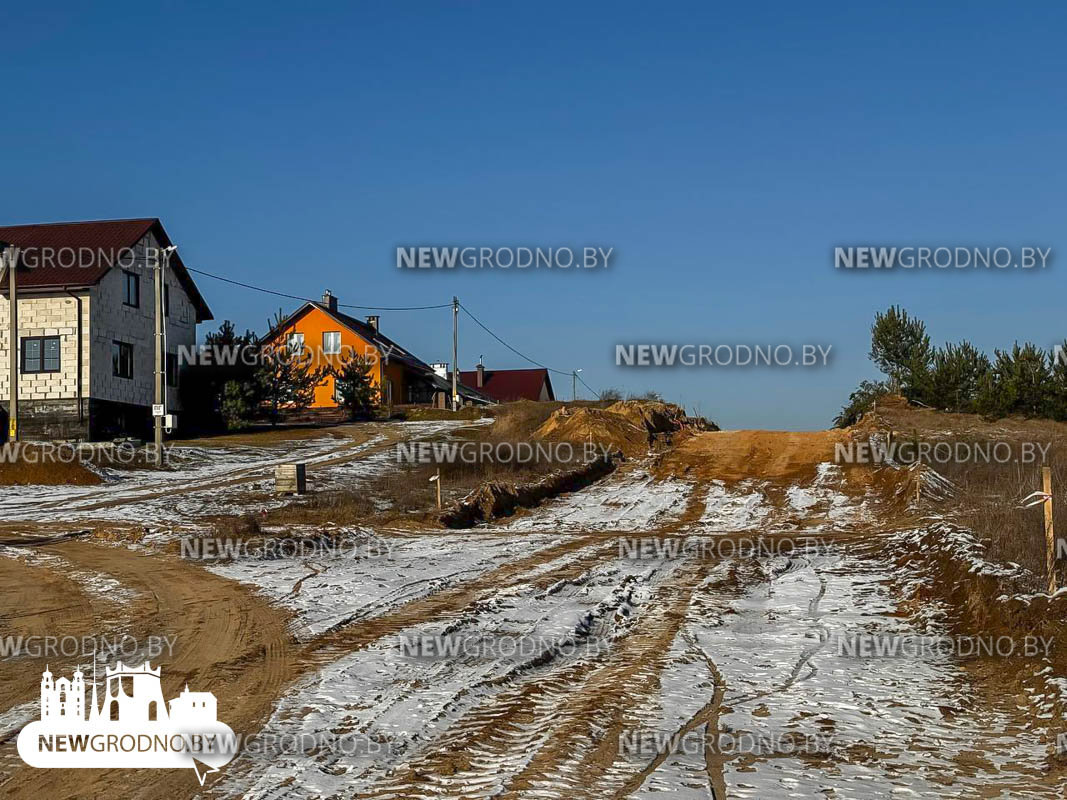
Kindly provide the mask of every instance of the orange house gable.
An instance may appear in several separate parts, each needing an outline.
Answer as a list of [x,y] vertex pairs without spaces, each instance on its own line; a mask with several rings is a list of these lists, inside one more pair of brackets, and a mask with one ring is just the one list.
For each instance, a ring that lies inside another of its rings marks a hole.
[[[363,356],[372,362],[370,373],[372,384],[379,388],[380,403],[384,405],[428,402],[432,391],[427,381],[432,369],[377,330],[378,317],[369,317],[366,322],[337,311],[337,298],[326,292],[321,303],[307,302],[260,341],[261,346],[282,347],[299,344],[309,355],[313,366],[338,368],[352,356]],[[311,409],[338,409],[334,377],[328,374],[316,389]]]

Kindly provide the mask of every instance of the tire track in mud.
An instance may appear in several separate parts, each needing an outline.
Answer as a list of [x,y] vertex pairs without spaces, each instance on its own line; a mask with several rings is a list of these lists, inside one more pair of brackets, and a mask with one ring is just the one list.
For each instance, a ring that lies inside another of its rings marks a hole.
[[[162,634],[177,636],[174,651],[161,677],[164,697],[174,697],[187,682],[199,691],[212,691],[227,704],[224,719],[238,734],[259,730],[292,673],[292,646],[287,613],[238,584],[171,557],[79,542],[55,546],[53,551],[75,567],[106,575],[137,592],[137,598],[123,610],[123,624],[137,635]],[[26,766],[13,755],[13,741],[2,747],[18,767],[1,785],[6,793],[29,797],[76,798],[99,796],[135,798],[190,797],[198,787],[187,770],[39,770]],[[39,696],[39,673],[31,669],[32,689],[20,698],[26,702]]]
[[[476,689],[487,693],[482,702],[452,724],[443,738],[434,742],[431,750],[395,770],[391,777],[359,797],[419,798],[447,796],[516,798],[532,796],[589,797],[599,773],[614,761],[620,733],[632,708],[657,688],[657,678],[668,648],[683,621],[689,598],[702,579],[700,565],[692,561],[678,564],[619,633],[610,650],[590,658],[558,658],[532,666]],[[602,615],[613,613],[611,607],[601,610]],[[661,570],[652,569],[649,580]]]
[[[506,563],[467,582],[448,587],[377,616],[349,621],[308,640],[297,654],[300,673],[319,668],[385,637],[398,634],[409,627],[458,615],[478,601],[484,593],[506,589],[519,582],[530,582],[543,586],[578,575],[609,557],[609,547],[598,534],[573,538]],[[577,557],[537,575],[531,580],[530,573],[541,565],[570,555]]]

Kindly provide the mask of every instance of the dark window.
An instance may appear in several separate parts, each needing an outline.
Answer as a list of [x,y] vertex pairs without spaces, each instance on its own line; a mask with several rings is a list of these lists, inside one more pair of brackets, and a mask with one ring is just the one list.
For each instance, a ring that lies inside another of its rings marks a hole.
[[135,273],[123,270],[124,282],[124,304],[133,307],[139,307],[140,303],[140,291],[139,276]]
[[172,387],[176,387],[178,380],[178,363],[177,354],[173,353],[167,353],[165,371],[166,385]]
[[60,360],[60,337],[27,337],[22,339],[22,373],[46,373],[59,372],[61,367]]
[[126,343],[113,341],[112,349],[113,367],[113,375],[117,377],[128,379],[132,379],[133,375],[133,345]]

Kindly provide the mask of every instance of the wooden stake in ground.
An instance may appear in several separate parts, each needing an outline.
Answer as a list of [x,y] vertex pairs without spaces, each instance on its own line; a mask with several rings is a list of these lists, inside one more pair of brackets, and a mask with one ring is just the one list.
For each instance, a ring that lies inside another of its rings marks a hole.
[[1048,593],[1051,595],[1057,590],[1055,568],[1055,539],[1053,523],[1053,509],[1051,475],[1051,468],[1045,465],[1042,469],[1043,491],[1046,497],[1043,503],[1044,513],[1044,521],[1047,555]]
[[437,509],[442,510],[442,498],[440,474],[440,468],[438,468],[436,474],[429,480],[436,483]]

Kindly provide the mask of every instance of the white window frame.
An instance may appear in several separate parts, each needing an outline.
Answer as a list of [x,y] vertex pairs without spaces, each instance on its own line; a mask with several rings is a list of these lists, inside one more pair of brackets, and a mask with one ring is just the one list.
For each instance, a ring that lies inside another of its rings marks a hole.
[[322,342],[324,355],[339,355],[341,352],[341,331],[324,331],[322,335],[324,340]]

